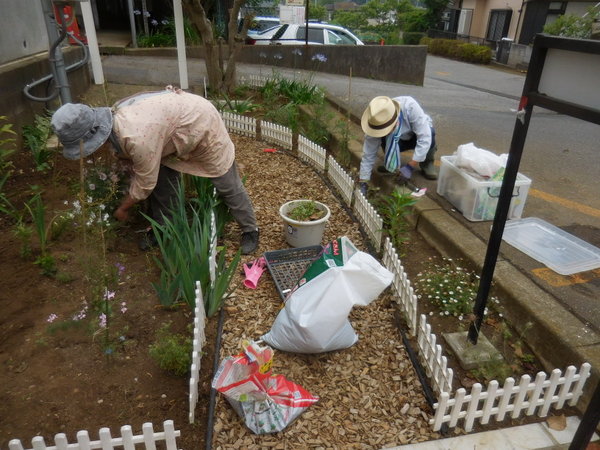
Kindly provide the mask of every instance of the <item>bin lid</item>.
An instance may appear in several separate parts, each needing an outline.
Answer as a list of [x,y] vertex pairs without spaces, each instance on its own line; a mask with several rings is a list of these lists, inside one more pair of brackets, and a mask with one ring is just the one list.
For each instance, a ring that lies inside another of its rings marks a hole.
[[585,241],[539,218],[526,218],[518,220],[511,220],[506,223],[503,235],[503,240],[561,275],[570,275],[580,272],[594,269],[600,267],[600,249]]

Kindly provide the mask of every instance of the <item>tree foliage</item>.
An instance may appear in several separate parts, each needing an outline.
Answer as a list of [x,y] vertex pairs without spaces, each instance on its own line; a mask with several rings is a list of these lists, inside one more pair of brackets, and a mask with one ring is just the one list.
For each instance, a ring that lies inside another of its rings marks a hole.
[[559,16],[555,21],[545,26],[543,30],[546,33],[553,35],[585,39],[589,39],[591,36],[593,20],[600,19],[600,4],[595,6],[589,7],[586,14],[582,17],[571,14],[563,15]]

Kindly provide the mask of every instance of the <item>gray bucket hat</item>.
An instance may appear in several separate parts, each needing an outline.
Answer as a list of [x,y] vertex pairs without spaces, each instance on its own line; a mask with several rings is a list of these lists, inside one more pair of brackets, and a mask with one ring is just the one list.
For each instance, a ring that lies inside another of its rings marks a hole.
[[83,144],[83,157],[87,157],[99,148],[108,138],[112,129],[113,120],[111,108],[107,107],[100,107],[92,108],[86,105],[67,103],[59,108],[52,117],[51,124],[58,138],[64,147],[63,154],[65,158],[75,160],[80,158],[80,140]]

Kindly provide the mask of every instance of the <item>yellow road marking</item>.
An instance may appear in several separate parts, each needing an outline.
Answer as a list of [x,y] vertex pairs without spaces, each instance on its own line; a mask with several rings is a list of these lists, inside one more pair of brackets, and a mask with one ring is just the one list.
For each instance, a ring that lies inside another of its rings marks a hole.
[[573,209],[581,213],[594,217],[600,218],[600,210],[583,204],[562,198],[536,189],[529,189],[529,195],[538,198],[551,202],[557,203],[561,205],[570,209]]
[[435,73],[438,75],[448,75],[451,73],[449,72],[441,72],[439,71]]
[[533,274],[545,281],[553,287],[561,287],[584,283],[591,281],[596,278],[600,278],[600,269],[596,269],[589,271],[567,276],[561,275],[548,268],[538,268],[532,270]]

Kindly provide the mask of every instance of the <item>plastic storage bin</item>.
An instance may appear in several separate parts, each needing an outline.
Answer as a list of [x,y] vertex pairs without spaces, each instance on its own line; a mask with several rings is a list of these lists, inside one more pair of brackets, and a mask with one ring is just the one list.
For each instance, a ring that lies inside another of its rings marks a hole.
[[[494,219],[502,181],[490,181],[462,169],[454,165],[455,156],[441,156],[441,167],[438,179],[437,193],[444,197],[470,221],[482,221]],[[518,172],[507,219],[517,219],[521,217],[532,180]]]

